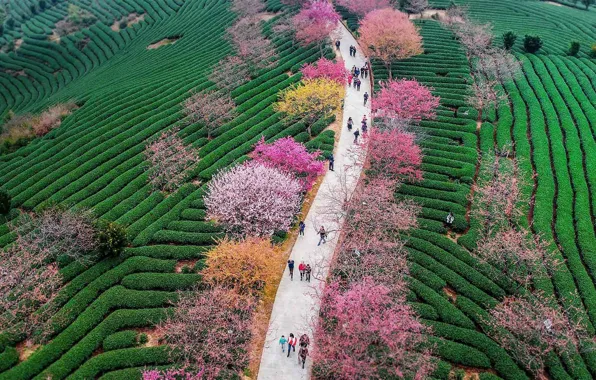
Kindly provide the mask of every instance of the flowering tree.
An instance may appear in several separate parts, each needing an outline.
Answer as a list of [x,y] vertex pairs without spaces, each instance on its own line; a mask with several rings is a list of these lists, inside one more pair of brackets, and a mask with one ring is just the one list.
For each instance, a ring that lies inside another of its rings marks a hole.
[[407,1],[406,10],[409,12],[415,14],[419,14],[421,18],[423,13],[426,9],[430,8],[429,7],[428,0],[409,0]]
[[219,88],[227,90],[229,92],[242,85],[250,80],[250,73],[246,63],[239,57],[233,56],[228,56],[217,63],[214,67],[212,72],[209,77],[209,80],[215,83]]
[[483,112],[499,106],[508,101],[508,98],[505,92],[499,90],[497,87],[499,83],[494,80],[487,80],[476,77],[474,82],[471,87],[472,91],[472,94],[466,97],[466,102],[479,111],[478,120],[482,120],[482,116]]
[[206,379],[225,378],[231,378],[247,367],[249,360],[247,346],[251,338],[252,315],[255,307],[254,299],[250,297],[244,297],[233,291],[219,287],[205,290],[197,289],[190,292],[180,292],[178,302],[172,314],[159,326],[164,332],[165,341],[173,348],[172,352],[173,358],[181,361],[187,368],[201,370]]
[[234,118],[236,114],[235,107],[235,103],[229,95],[213,91],[207,91],[194,94],[184,102],[184,112],[189,117],[190,121],[194,123],[199,122],[206,126],[207,132],[207,136],[210,140],[212,134],[215,129],[228,122]]
[[252,17],[265,10],[265,3],[261,0],[233,0],[231,10],[236,13],[241,17]]
[[301,69],[301,71],[305,80],[317,78],[325,78],[337,82],[342,85],[347,84],[348,70],[345,68],[343,60],[339,59],[335,62],[332,61],[325,58],[321,58],[313,64],[305,64]]
[[150,183],[155,190],[167,192],[171,192],[176,190],[183,184],[189,168],[199,161],[198,151],[186,145],[178,135],[178,129],[173,128],[164,132],[155,140],[147,145],[145,152],[145,156],[149,164],[148,174]]
[[337,28],[337,25],[341,17],[335,10],[332,3],[325,0],[314,0],[309,3],[305,4],[299,13],[293,19],[295,34],[296,39],[302,44],[306,46],[315,43],[319,46],[321,54],[323,54],[322,47],[324,43],[332,32]]
[[38,213],[24,212],[9,226],[12,232],[16,234],[16,245],[20,251],[27,252],[33,255],[39,255],[51,261],[55,260],[60,256],[66,256],[72,259],[84,262],[90,260],[90,253],[97,248],[97,240],[95,234],[94,219],[91,211],[85,209],[71,210],[61,207],[49,207]]
[[419,121],[423,118],[429,118],[431,119],[435,117],[435,110],[439,104],[440,98],[433,96],[430,90],[426,87],[420,84],[415,80],[400,79],[402,80],[391,80],[387,82],[382,82],[381,87],[372,100],[371,105],[372,112],[377,116]]
[[546,243],[536,236],[532,236],[531,232],[524,229],[517,229],[510,227],[482,237],[478,242],[474,253],[480,260],[498,268],[504,275],[521,286],[527,287],[537,279],[548,277],[550,273],[554,273],[562,262],[555,257],[555,252],[548,247]]
[[425,341],[424,334],[429,333],[428,329],[420,323],[410,306],[405,301],[405,296],[398,300],[390,296],[390,290],[384,285],[376,284],[371,280],[366,278],[360,282],[352,284],[344,292],[339,282],[333,282],[325,287],[321,307],[321,319],[315,331],[317,344],[312,353],[314,365],[314,376],[319,379],[382,379],[392,375],[402,378],[414,378],[419,379],[429,377],[436,366],[428,348],[424,345]]
[[390,8],[386,8],[373,11],[367,14],[360,23],[359,33],[360,33],[359,43],[362,47],[366,55],[382,60],[389,71],[389,78],[391,78],[391,66],[393,61],[403,59],[423,53],[422,44],[422,39],[413,23],[411,22],[406,14]]
[[225,239],[219,242],[214,248],[207,252],[206,267],[202,272],[203,281],[213,287],[220,287],[233,290],[239,294],[258,297],[267,285],[271,286],[284,266],[284,258],[280,249],[272,245],[269,239],[249,237],[240,241]]
[[50,246],[35,247],[31,246],[22,247],[16,244],[5,250],[0,250],[0,331],[4,332],[12,330],[16,333],[23,333],[27,335],[43,325],[50,317],[54,310],[49,305],[56,295],[59,288],[62,284],[62,279],[55,264],[50,262],[56,257]]
[[422,163],[422,155],[421,150],[415,141],[415,135],[397,129],[388,131],[379,131],[374,127],[370,133],[368,149],[368,153],[370,168],[369,176],[399,180],[404,178],[410,180],[422,180],[422,173],[420,167]]
[[466,49],[468,53],[468,56],[476,56],[485,52],[491,48],[493,39],[492,28],[492,24],[475,24],[467,20],[464,22],[455,24],[454,32]]
[[393,7],[390,0],[338,0],[338,4],[346,8],[351,12],[356,14],[361,17],[365,16],[368,13],[378,9],[389,8]]
[[279,96],[279,101],[273,106],[277,112],[282,112],[292,118],[302,119],[306,121],[307,129],[310,135],[310,126],[318,119],[322,117],[326,117],[340,110],[345,91],[345,87],[334,81],[324,78],[316,78],[304,81],[304,83],[292,86],[282,91]]
[[203,378],[204,371],[193,372],[182,369],[174,369],[160,370],[155,369],[151,370],[142,370],[142,380],[199,380]]
[[247,17],[241,19],[231,27],[227,31],[230,39],[236,48],[240,57],[252,67],[259,69],[265,68],[271,66],[275,61],[275,48],[271,42],[262,33],[261,23],[259,19],[252,17]]
[[223,224],[229,233],[237,235],[271,236],[276,230],[287,230],[290,226],[294,215],[298,212],[301,196],[302,187],[298,181],[290,175],[277,169],[254,163],[247,163],[216,174],[209,183],[205,201],[208,216],[217,222]]
[[476,61],[474,67],[475,71],[490,80],[494,80],[502,83],[513,79],[521,73],[521,63],[511,54],[503,49],[491,49],[486,52],[481,54]]
[[486,321],[490,328],[487,332],[520,363],[537,376],[543,375],[545,365],[545,360],[551,352],[561,355],[569,355],[577,352],[577,347],[582,343],[593,345],[585,327],[588,322],[583,320],[579,311],[569,307],[564,308],[554,299],[537,294],[525,298],[515,297],[509,297],[490,311],[490,317]]
[[324,174],[324,165],[323,161],[316,159],[321,155],[319,151],[313,153],[309,153],[304,145],[295,141],[292,137],[287,137],[275,141],[271,144],[266,144],[263,137],[257,144],[254,151],[250,155],[255,161],[265,166],[273,167],[292,175],[302,184],[302,188],[305,192],[311,189],[318,176]]

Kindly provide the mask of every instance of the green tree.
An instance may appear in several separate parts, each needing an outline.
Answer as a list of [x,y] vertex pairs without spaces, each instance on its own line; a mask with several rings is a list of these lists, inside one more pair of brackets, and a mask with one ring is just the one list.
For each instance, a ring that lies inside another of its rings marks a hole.
[[117,256],[121,254],[128,243],[128,240],[126,234],[126,229],[122,226],[116,223],[103,220],[97,221],[96,230],[97,230],[96,234],[98,245],[98,251],[105,256]]
[[589,6],[593,4],[594,2],[594,0],[582,0],[582,4],[584,5],[586,10],[588,10]]
[[502,36],[504,48],[509,51],[514,45],[517,38],[517,36],[514,32],[510,31],[506,32],[502,35]]
[[543,43],[542,39],[539,36],[525,35],[524,42],[524,48],[526,52],[530,53],[534,53],[536,52],[542,47]]
[[0,214],[6,214],[10,211],[11,205],[11,197],[7,190],[3,188],[0,188]]
[[568,55],[573,56],[577,56],[580,50],[580,43],[577,41],[572,41],[569,48]]

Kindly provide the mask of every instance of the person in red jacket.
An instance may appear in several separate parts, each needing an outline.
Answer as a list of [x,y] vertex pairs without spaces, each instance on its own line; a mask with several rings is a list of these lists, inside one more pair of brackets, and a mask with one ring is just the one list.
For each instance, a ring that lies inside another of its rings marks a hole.
[[295,338],[293,333],[290,333],[288,341],[288,352],[287,357],[289,357],[292,350],[293,349],[295,353],[295,349],[297,342],[297,338]]
[[305,265],[303,261],[301,261],[300,265],[299,263],[300,280],[301,281],[302,281],[305,273],[305,269],[306,269]]

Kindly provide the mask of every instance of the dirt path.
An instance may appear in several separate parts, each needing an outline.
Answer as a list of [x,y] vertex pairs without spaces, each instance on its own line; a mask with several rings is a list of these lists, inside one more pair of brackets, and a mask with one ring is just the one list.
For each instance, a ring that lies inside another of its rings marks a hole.
[[[313,278],[311,283],[300,281],[297,265],[302,261],[316,266],[313,270],[321,280],[327,276],[328,265],[332,258],[339,233],[333,234],[327,243],[317,247],[319,238],[312,223],[325,208],[330,191],[340,183],[342,170],[345,166],[353,166],[352,155],[347,154],[353,145],[353,135],[347,131],[346,125],[348,117],[352,117],[357,126],[365,113],[370,120],[370,109],[363,106],[363,95],[366,90],[370,93],[370,79],[362,79],[361,92],[349,87],[346,92],[340,136],[335,151],[335,172],[328,171],[315,198],[305,221],[307,225],[305,235],[299,237],[292,250],[290,257],[296,264],[294,280],[290,281],[287,267],[278,289],[271,316],[262,355],[258,378],[262,380],[279,379],[287,380],[298,379],[310,379],[311,359],[307,359],[305,370],[298,363],[297,352],[292,352],[289,359],[282,351],[278,341],[282,334],[288,337],[291,332],[297,337],[306,332],[311,338],[310,352],[316,343],[313,338],[308,323],[318,316],[319,305],[313,291],[321,285],[321,281]],[[361,68],[365,62],[364,57],[359,51],[355,57],[349,56],[349,46],[358,44],[342,23],[341,28],[341,53],[348,71],[355,65]],[[324,221],[325,228],[329,231],[336,231],[341,227],[330,221]],[[347,185],[352,191],[355,186],[358,172],[351,175]]]

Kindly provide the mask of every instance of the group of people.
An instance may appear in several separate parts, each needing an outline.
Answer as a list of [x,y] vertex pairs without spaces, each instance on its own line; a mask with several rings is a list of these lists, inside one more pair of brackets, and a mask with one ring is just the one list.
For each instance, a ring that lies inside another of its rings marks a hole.
[[368,61],[363,68],[360,69],[355,66],[354,65],[348,77],[348,86],[351,87],[353,81],[353,87],[359,91],[362,83],[360,77],[365,79],[368,75]]
[[[365,114],[361,122],[361,128],[363,133],[366,134],[368,129],[367,118]],[[353,125],[354,124],[353,120],[350,116],[347,123],[347,127],[349,131],[352,131]],[[357,143],[360,135],[360,131],[357,127],[354,133],[354,143]],[[365,93],[365,104],[368,99],[368,95],[369,94]]]
[[307,346],[310,344],[310,340],[307,334],[304,334],[300,336],[299,340],[295,337],[293,333],[290,333],[287,340],[283,334],[281,337],[279,343],[282,349],[282,353],[285,353],[285,347],[287,342],[288,349],[287,357],[289,357],[292,350],[295,352],[297,342],[300,346],[298,354],[298,363],[302,364],[302,368],[304,368],[306,357],[309,355]]
[[[306,280],[304,281],[310,282],[311,278],[312,266],[311,268],[310,264],[305,264],[303,260],[299,265],[300,281]],[[287,263],[288,263],[288,267],[290,275],[291,281],[293,281],[293,273],[295,264],[294,260],[290,259],[289,259]]]
[[[356,47],[352,45],[349,48],[350,52],[350,56],[356,57]],[[337,44],[336,42],[336,46],[338,46]]]

